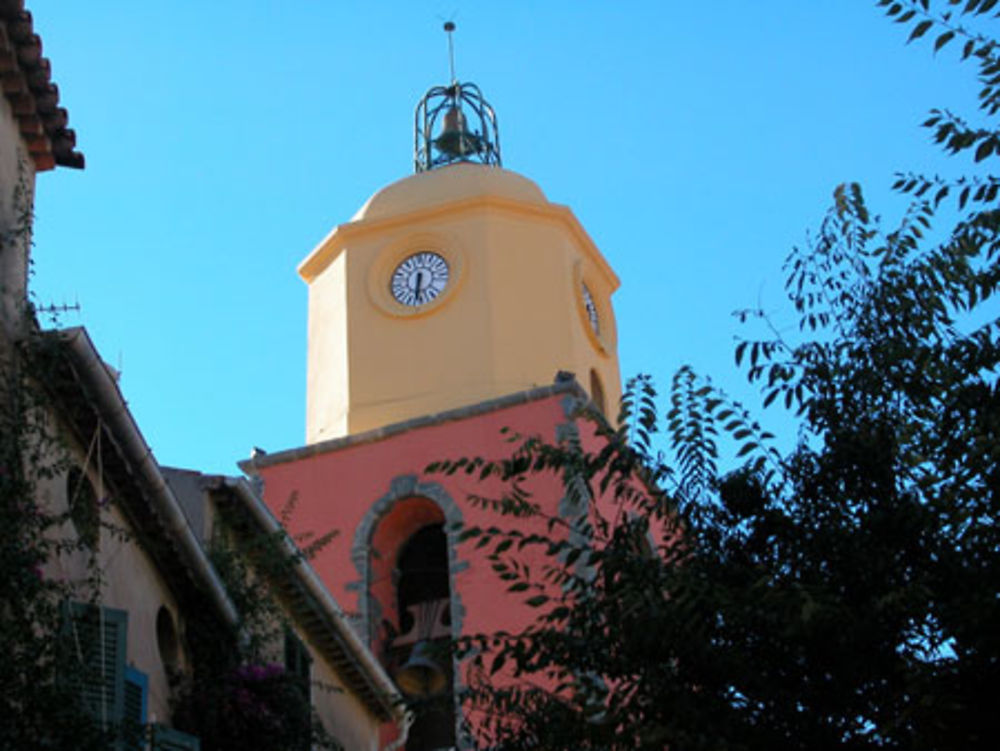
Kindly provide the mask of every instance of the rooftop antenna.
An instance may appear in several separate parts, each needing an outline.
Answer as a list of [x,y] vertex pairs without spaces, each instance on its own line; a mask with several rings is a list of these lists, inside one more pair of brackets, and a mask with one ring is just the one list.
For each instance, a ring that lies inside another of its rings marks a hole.
[[470,82],[459,82],[455,73],[453,34],[457,25],[451,20],[444,22],[443,27],[448,39],[450,85],[431,87],[418,104],[415,115],[414,144],[414,166],[416,173],[458,162],[476,162],[490,166],[501,166],[498,131],[495,113],[476,85]]
[[81,307],[78,301],[70,303],[38,305],[35,309],[38,313],[56,316],[60,313],[75,312],[81,312]]

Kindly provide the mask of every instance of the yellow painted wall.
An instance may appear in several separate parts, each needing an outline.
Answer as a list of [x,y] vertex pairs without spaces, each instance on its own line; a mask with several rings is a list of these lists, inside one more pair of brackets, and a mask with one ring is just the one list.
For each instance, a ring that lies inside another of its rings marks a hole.
[[313,659],[311,680],[313,684],[312,691],[313,706],[322,725],[344,748],[359,751],[378,751],[378,745],[380,722],[352,692],[345,688],[345,683],[333,667],[322,658],[320,653],[300,632],[299,636],[307,645]]
[[[337,227],[299,267],[310,288],[307,441],[311,443],[475,403],[552,382],[558,370],[570,371],[589,390],[591,369],[599,374],[609,406],[621,397],[615,326],[610,300],[619,280],[568,208],[550,203],[534,183],[508,170],[461,163],[412,176],[379,191],[347,224]],[[420,308],[407,308],[393,300],[388,286],[392,271],[403,258],[420,250],[433,250],[446,258],[452,274],[448,287],[437,299]],[[586,282],[602,316],[600,337],[591,333],[580,290]]]
[[[138,541],[127,520],[113,503],[102,510],[102,527],[95,563],[102,575],[97,600],[102,606],[128,611],[126,663],[146,673],[149,681],[148,721],[171,723],[171,696],[167,667],[157,642],[156,618],[161,606],[170,610],[181,644],[178,667],[185,670],[190,668],[186,652],[186,642],[199,636],[187,632],[184,614],[153,560]],[[349,688],[337,671],[300,629],[297,634],[309,650],[312,659],[313,707],[324,726],[345,748],[360,751],[378,751],[380,721]],[[80,584],[80,601],[86,601],[93,593],[85,585],[90,569],[87,550],[79,550],[51,559],[43,568],[44,576]],[[52,513],[66,515],[69,509],[65,472],[39,484],[39,502]],[[52,530],[53,539],[76,540],[77,530],[67,517],[59,528]],[[212,535],[211,522],[216,516],[215,504],[205,495],[208,523],[202,533],[207,541]],[[88,469],[87,475],[96,493],[100,487],[98,473]],[[85,457],[74,450],[70,459],[78,466],[83,466]],[[280,644],[275,644],[272,660],[278,664],[282,658]]]
[[324,429],[332,434],[343,435],[348,433],[349,369],[345,366],[349,355],[348,316],[347,254],[341,254],[331,262],[324,272],[310,286],[309,294],[307,400],[307,431],[315,430],[312,424],[313,416],[322,416]]
[[[152,559],[133,537],[134,531],[115,505],[111,504],[101,511],[102,525],[95,563],[101,574],[101,584],[97,600],[103,606],[128,611],[126,663],[145,673],[149,679],[148,718],[150,722],[171,722],[170,692],[167,670],[156,641],[156,618],[160,607],[166,607],[172,615],[179,639],[185,641],[185,620],[176,600]],[[78,599],[85,601],[94,594],[84,585],[89,573],[88,555],[83,549],[50,560],[44,568],[44,576],[82,585]],[[53,514],[66,514],[69,508],[65,472],[39,484],[39,503]],[[52,530],[57,540],[72,540],[76,538],[76,530],[67,518],[59,529]],[[87,474],[96,493],[101,492],[98,474],[89,469]],[[83,456],[74,451],[71,459],[79,466],[84,466]],[[187,665],[185,651],[182,647],[179,656],[181,669]]]

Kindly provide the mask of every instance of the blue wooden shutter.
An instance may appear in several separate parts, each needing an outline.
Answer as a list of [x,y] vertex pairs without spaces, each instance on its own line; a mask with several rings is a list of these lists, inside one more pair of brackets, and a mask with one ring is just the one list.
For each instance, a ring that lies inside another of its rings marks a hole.
[[199,738],[155,722],[151,727],[151,751],[200,751],[200,743]]
[[138,724],[145,724],[147,713],[148,679],[145,673],[129,666],[125,668],[124,705],[123,719]]
[[125,669],[125,674],[122,730],[123,748],[127,751],[142,751],[145,747],[145,726],[147,715],[148,689],[148,678],[146,674],[128,665]]
[[70,678],[78,688],[78,693],[85,709],[104,730],[112,731],[117,728],[124,715],[127,612],[83,603],[70,603],[67,622],[70,657],[74,663]]

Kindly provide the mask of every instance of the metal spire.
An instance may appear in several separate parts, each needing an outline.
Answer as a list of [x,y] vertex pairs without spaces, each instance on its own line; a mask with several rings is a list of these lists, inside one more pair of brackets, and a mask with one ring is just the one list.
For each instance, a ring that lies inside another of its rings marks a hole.
[[457,82],[455,71],[454,57],[453,34],[456,28],[455,22],[450,21],[446,21],[443,26],[444,30],[447,34],[449,54],[450,76],[450,82],[453,84]]

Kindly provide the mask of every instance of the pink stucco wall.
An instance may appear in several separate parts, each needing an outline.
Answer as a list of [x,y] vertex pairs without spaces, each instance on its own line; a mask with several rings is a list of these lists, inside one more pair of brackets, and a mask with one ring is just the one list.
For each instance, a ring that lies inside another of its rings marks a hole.
[[[431,462],[468,456],[497,458],[509,455],[512,446],[501,430],[506,428],[554,442],[557,426],[569,424],[562,404],[571,395],[564,392],[533,401],[413,429],[375,440],[339,445],[332,450],[282,461],[281,454],[257,470],[265,482],[264,499],[277,515],[293,495],[297,498],[290,524],[291,533],[339,531],[339,535],[311,563],[346,612],[361,612],[358,592],[359,573],[350,555],[357,529],[374,505],[389,492],[393,479],[415,475],[418,483],[438,483],[457,505],[467,527],[518,524],[521,529],[546,533],[544,520],[523,521],[505,518],[472,505],[467,499],[470,494],[488,495],[499,488],[495,481],[482,482],[464,474],[427,473],[425,469]],[[485,559],[486,551],[467,541],[456,550],[460,571],[453,575],[452,584],[465,610],[462,633],[481,633],[501,629],[512,629],[527,623],[533,611],[523,604],[523,596],[505,594],[506,587]],[[547,476],[533,480],[534,499],[548,513],[555,515],[564,492],[557,477]],[[413,530],[381,531],[377,539],[402,541]],[[384,572],[392,566],[393,550],[385,550],[374,569]],[[540,571],[541,556],[526,554],[521,561]],[[385,590],[384,581],[372,584],[375,591]],[[585,422],[581,431],[586,437],[592,433]]]

